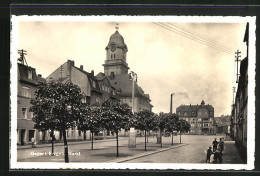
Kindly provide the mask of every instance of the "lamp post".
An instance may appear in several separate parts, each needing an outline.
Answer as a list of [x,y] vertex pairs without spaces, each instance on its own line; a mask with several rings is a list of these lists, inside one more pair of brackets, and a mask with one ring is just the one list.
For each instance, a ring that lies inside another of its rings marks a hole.
[[172,114],[172,98],[174,94],[173,92],[171,95],[170,108],[170,114]]
[[[131,148],[136,148],[136,133],[134,128],[132,128],[134,127],[130,128],[129,136],[128,147]],[[131,71],[129,74],[129,79],[132,80],[132,112],[134,115],[134,84],[135,80],[137,83],[137,74],[135,72]]]
[[132,112],[134,115],[134,86],[135,78],[137,83],[137,74],[135,72],[131,71],[129,74],[129,79],[132,80]]

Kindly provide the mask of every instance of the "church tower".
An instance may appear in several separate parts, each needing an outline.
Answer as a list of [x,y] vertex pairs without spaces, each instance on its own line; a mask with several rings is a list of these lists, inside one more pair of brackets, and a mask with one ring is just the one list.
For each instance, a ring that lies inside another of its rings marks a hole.
[[109,42],[106,48],[106,57],[105,64],[103,64],[104,68],[104,74],[107,76],[111,76],[123,74],[128,74],[128,72],[129,68],[127,63],[126,62],[126,55],[128,51],[127,45],[124,42],[124,38],[119,34],[118,30],[118,26],[117,25],[115,33],[110,36]]

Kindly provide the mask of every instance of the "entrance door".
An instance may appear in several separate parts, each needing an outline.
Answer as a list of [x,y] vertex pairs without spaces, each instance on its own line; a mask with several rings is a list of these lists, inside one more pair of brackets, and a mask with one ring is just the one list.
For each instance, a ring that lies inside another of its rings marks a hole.
[[25,134],[26,130],[25,129],[21,129],[21,145],[25,145]]

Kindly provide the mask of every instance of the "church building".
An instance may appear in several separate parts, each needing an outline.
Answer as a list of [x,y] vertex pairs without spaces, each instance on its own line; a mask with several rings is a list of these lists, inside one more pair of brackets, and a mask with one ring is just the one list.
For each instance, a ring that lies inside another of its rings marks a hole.
[[133,89],[132,85],[134,80],[134,105],[133,109],[135,113],[140,111],[147,110],[152,111],[151,100],[149,94],[145,94],[143,90],[137,83],[137,79],[132,80],[129,74],[129,69],[127,62],[127,56],[128,48],[126,44],[122,35],[118,31],[118,27],[114,34],[112,34],[106,47],[106,59],[103,65],[104,69],[104,73],[100,73],[95,76],[100,79],[107,77],[110,82],[112,86],[116,88],[116,95],[122,102],[127,103],[132,108],[132,89]]

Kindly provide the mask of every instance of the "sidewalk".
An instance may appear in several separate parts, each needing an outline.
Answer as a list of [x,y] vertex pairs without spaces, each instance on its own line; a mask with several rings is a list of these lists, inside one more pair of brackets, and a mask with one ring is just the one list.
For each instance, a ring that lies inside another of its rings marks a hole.
[[223,160],[223,164],[245,164],[242,160],[240,156],[239,157],[239,152],[236,147],[235,145],[235,141],[225,141],[224,143]]
[[[72,145],[81,144],[91,143],[91,140],[84,140],[86,141],[80,140],[82,141],[67,141],[68,145]],[[17,146],[17,150],[26,149],[32,149],[32,145],[30,144],[26,145],[22,145],[24,146],[18,145]],[[53,145],[50,143],[45,143],[43,144],[37,144],[36,147],[37,148],[51,147]],[[104,139],[102,140],[94,140],[93,143],[98,143],[110,141],[116,141],[116,139]],[[64,146],[64,145],[63,141],[59,142],[54,143],[55,146]],[[122,140],[127,140],[126,138],[120,137],[119,136],[119,141]]]

